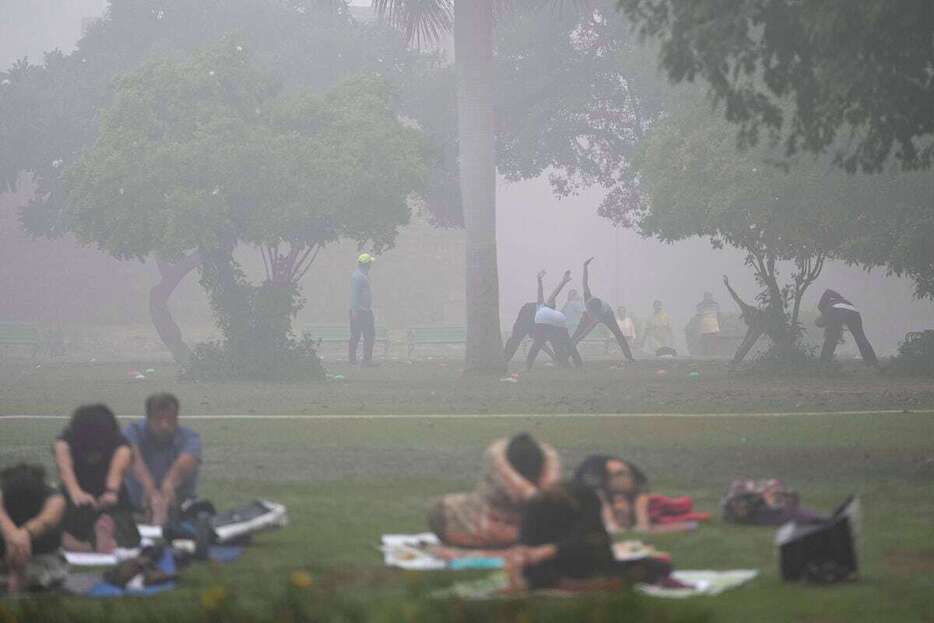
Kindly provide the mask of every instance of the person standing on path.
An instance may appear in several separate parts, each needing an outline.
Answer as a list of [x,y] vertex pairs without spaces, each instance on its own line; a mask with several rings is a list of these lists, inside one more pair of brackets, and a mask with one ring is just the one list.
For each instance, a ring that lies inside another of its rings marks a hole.
[[375,320],[372,308],[372,296],[369,278],[370,268],[375,258],[367,253],[363,253],[358,256],[357,267],[351,277],[350,323],[349,361],[352,365],[357,363],[357,347],[362,335],[363,338],[363,358],[360,366],[369,367],[374,365],[372,359],[375,337]]

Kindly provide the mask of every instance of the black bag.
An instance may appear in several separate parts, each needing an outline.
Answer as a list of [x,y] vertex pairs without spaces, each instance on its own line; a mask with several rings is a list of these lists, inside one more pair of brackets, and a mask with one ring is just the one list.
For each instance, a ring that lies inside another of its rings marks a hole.
[[779,547],[781,576],[786,581],[806,581],[821,584],[837,583],[853,576],[858,572],[858,565],[855,538],[858,533],[860,512],[858,499],[851,495],[834,513],[830,519],[807,522],[791,521],[777,531],[775,544]]
[[162,532],[164,540],[170,543],[176,540],[188,540],[194,542],[194,558],[201,560],[207,559],[210,545],[216,541],[217,537],[213,530],[213,518],[216,514],[215,508],[211,502],[206,500],[186,500],[170,517]]

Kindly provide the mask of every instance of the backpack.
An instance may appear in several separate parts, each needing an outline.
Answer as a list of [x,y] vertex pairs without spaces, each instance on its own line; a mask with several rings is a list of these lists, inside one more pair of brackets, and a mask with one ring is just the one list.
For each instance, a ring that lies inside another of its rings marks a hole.
[[736,480],[732,482],[727,492],[720,502],[724,520],[732,523],[758,525],[780,525],[794,518],[800,506],[800,500],[797,492],[785,486],[781,481],[774,479],[765,480]]

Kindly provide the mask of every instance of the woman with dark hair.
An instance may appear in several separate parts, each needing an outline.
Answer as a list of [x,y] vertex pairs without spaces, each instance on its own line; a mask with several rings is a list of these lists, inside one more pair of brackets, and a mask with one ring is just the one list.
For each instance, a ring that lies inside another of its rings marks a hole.
[[574,481],[593,490],[601,501],[603,522],[610,534],[630,529],[655,532],[673,532],[691,529],[695,522],[709,520],[709,513],[693,511],[693,501],[688,497],[671,497],[649,493],[648,480],[644,474],[637,466],[620,458],[607,455],[591,455],[585,459],[575,472]]
[[560,474],[560,465],[557,453],[550,445],[536,440],[528,433],[521,433],[509,439],[503,438],[492,443],[485,453],[485,475],[473,492],[446,495],[433,506],[428,515],[429,527],[444,544],[458,547],[477,548],[503,548],[517,543],[522,506],[542,489],[558,481]]
[[55,443],[54,454],[67,505],[64,522],[63,542],[66,549],[109,553],[118,547],[126,548],[138,546],[140,537],[132,516],[132,509],[124,483],[124,478],[132,462],[132,451],[129,443],[120,432],[115,416],[104,404],[82,406],[74,412],[68,425]]
[[571,482],[557,484],[544,490],[530,500],[523,510],[520,527],[519,544],[506,552],[506,564],[511,590],[543,589],[552,588],[571,591],[588,591],[617,587],[622,584],[656,583],[670,576],[671,566],[669,559],[651,557],[634,561],[617,561],[614,556],[611,539],[601,519],[601,501],[592,488],[580,483]]

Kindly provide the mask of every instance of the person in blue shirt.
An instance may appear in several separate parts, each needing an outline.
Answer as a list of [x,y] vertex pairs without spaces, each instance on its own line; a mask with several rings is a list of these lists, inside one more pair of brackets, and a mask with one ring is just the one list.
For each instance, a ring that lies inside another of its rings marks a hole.
[[179,401],[173,394],[162,393],[149,396],[145,402],[146,419],[131,422],[124,431],[124,436],[132,445],[134,457],[133,465],[126,479],[127,489],[134,507],[147,513],[148,518],[153,524],[162,525],[167,521],[170,510],[176,507],[186,500],[196,497],[197,480],[202,456],[202,446],[200,434],[179,424]]

